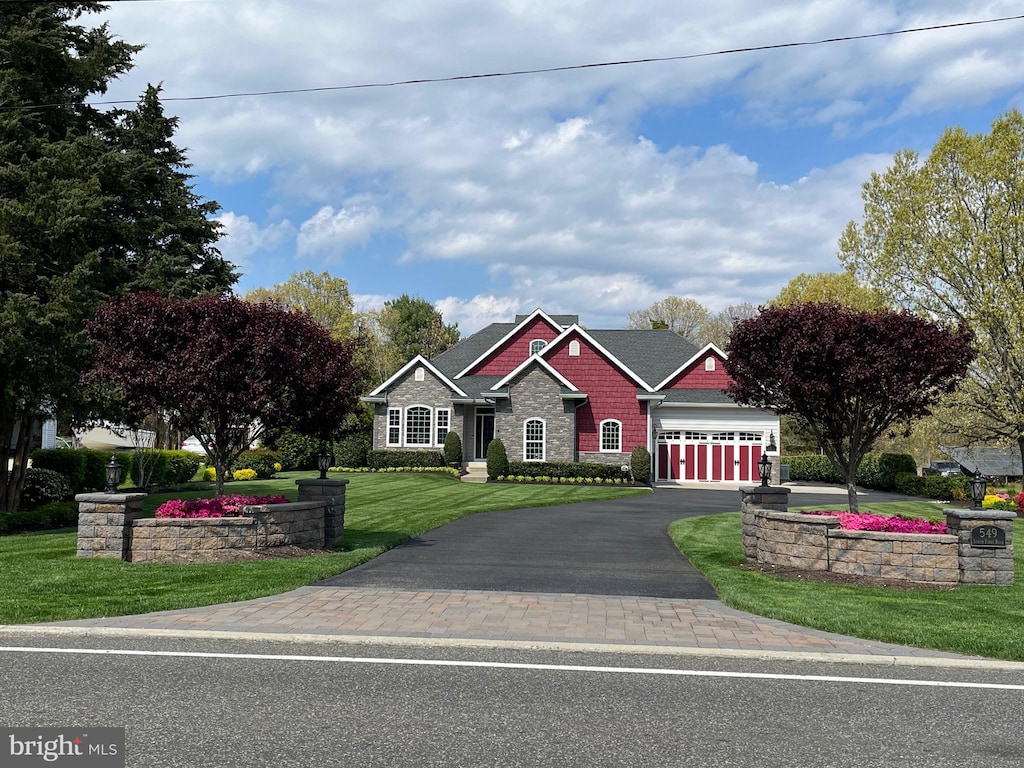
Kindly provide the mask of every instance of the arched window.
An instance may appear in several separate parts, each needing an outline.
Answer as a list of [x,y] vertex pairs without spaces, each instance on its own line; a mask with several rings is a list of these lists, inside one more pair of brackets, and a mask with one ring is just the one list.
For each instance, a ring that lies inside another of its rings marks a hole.
[[422,366],[416,367],[414,378],[416,382],[421,382],[425,380],[425,370]]
[[431,408],[423,406],[412,406],[406,409],[406,422],[405,445],[432,445],[431,424]]
[[709,356],[705,361],[705,370],[708,372],[714,372],[716,369],[716,358]]
[[577,340],[571,340],[568,346],[568,355],[574,357],[580,356],[580,342]]
[[538,353],[546,347],[547,343],[544,339],[535,339],[530,342],[530,354],[534,355]]
[[530,419],[525,422],[524,427],[524,461],[545,461],[545,422],[541,419]]
[[621,422],[614,420],[605,420],[600,423],[601,433],[601,444],[600,448],[601,452],[621,452],[622,444],[621,438],[622,434],[622,427]]

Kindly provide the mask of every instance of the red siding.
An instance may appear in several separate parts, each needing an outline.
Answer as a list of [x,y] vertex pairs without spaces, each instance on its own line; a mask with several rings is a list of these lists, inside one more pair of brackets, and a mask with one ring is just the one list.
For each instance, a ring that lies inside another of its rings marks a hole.
[[548,342],[556,338],[560,331],[552,328],[543,318],[537,317],[518,330],[514,336],[482,362],[469,371],[470,375],[507,375],[530,356],[530,343],[536,339],[543,339]]
[[[616,419],[622,423],[622,451],[629,453],[636,445],[647,446],[647,421],[646,404],[637,400],[638,384],[624,374],[612,363],[591,347],[579,334],[573,333],[545,356],[546,360],[569,381],[588,396],[588,401],[577,410],[577,449],[581,452],[600,452],[600,422],[607,419]],[[568,344],[573,338],[580,341],[580,354],[577,358],[568,356]]]
[[[667,389],[700,389],[723,390],[732,382],[725,371],[723,360],[712,352],[708,352],[667,385]],[[708,357],[712,357],[716,360],[715,371],[705,371],[705,362]]]

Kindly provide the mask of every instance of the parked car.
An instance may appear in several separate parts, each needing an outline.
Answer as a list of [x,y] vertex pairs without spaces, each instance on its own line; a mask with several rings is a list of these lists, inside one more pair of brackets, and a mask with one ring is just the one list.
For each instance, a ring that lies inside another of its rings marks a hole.
[[[187,451],[195,453],[202,456],[206,456],[206,452],[202,441],[197,436],[191,436],[186,438],[181,445],[181,449]],[[211,441],[208,445],[212,448],[213,444]]]
[[932,463],[922,471],[924,475],[939,475],[945,477],[958,477],[963,475],[960,465],[954,461],[937,461]]

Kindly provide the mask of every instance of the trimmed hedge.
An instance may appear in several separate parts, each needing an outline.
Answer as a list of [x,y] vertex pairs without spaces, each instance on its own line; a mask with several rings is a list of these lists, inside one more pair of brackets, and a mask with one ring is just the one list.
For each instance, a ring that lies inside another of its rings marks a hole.
[[[896,491],[896,475],[903,473],[916,473],[916,463],[913,457],[907,454],[878,453],[868,453],[863,459],[856,474],[856,483],[861,486],[883,491]],[[783,457],[781,462],[790,466],[790,479],[794,481],[819,482],[834,484],[844,484],[846,479],[839,475],[824,455],[795,455]]]
[[368,432],[361,432],[351,434],[333,443],[334,465],[346,467],[366,467],[369,453],[372,447],[372,434]]
[[486,467],[489,480],[495,480],[499,477],[510,474],[510,464],[505,446],[502,440],[498,439],[493,439],[488,445],[486,449]]
[[392,450],[370,450],[367,456],[367,466],[372,469],[431,467],[445,467],[444,457],[440,451]]
[[463,448],[460,435],[454,431],[450,431],[445,435],[444,448],[444,457],[446,462],[450,465],[457,464],[461,467],[463,455]]
[[284,430],[273,443],[284,470],[313,470],[317,468],[317,456],[320,451],[321,441],[315,438],[297,433],[289,430]]
[[508,471],[503,474],[513,477],[531,477],[600,479],[620,479],[625,476],[619,465],[596,463],[550,462],[534,462],[510,461]]
[[24,510],[33,509],[49,503],[62,501],[70,495],[70,487],[66,478],[54,470],[36,467],[31,467],[26,470],[25,479],[19,506]]
[[28,531],[46,530],[76,526],[78,518],[78,504],[73,502],[54,502],[29,510],[24,510],[8,513],[0,513],[0,534],[13,534]]
[[649,483],[652,463],[650,452],[643,446],[636,446],[632,451],[630,459],[630,467],[634,480],[637,482],[645,484]]
[[[111,452],[79,449],[39,449],[31,454],[32,467],[48,469],[58,472],[67,480],[72,494],[103,489],[106,485],[105,466],[111,456]],[[132,454],[127,452],[115,452],[115,457],[122,467],[122,477],[128,477],[131,471]]]
[[258,448],[244,451],[240,454],[233,466],[234,471],[250,470],[254,471],[257,478],[262,479],[268,479],[274,476],[276,469],[275,465],[283,465],[280,455],[266,448]]
[[905,472],[896,475],[894,490],[899,493],[912,496],[919,496],[949,501],[961,501],[970,498],[969,479],[965,477],[945,477],[936,475],[924,476],[919,476],[915,473]]
[[[197,454],[182,450],[148,450],[140,452],[140,458],[131,464],[131,479],[137,486],[156,487],[182,485],[191,481],[199,469],[203,459]],[[147,476],[143,477],[143,471]]]

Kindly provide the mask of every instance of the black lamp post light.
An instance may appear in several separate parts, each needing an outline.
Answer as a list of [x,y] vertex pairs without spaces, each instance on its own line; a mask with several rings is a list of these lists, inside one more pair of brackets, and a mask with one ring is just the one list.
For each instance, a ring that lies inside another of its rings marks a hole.
[[764,453],[758,463],[758,469],[762,487],[767,487],[769,486],[772,473],[772,464],[768,457],[767,453]]
[[987,484],[987,479],[978,470],[971,478],[969,482],[973,504],[973,509],[981,509],[986,494]]
[[105,492],[109,494],[115,494],[120,483],[123,470],[121,464],[117,461],[116,456],[112,453],[110,459],[105,466],[105,471],[106,483]]
[[325,443],[321,445],[321,450],[317,457],[317,464],[320,474],[319,479],[323,480],[327,479],[327,473],[330,467],[331,461],[331,456],[327,450],[326,444]]

